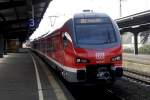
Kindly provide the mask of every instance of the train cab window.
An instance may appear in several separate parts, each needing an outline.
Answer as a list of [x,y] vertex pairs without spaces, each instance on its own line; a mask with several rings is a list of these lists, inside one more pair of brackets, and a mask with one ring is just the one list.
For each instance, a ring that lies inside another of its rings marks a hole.
[[[91,23],[92,21],[89,23],[88,21],[87,23],[84,21],[81,22],[83,23],[79,23],[75,25],[76,36],[77,44],[81,44],[94,45],[104,44],[113,43],[117,41],[116,38],[116,36],[115,31],[111,22],[103,22],[95,23]],[[97,21],[99,21],[98,19]]]

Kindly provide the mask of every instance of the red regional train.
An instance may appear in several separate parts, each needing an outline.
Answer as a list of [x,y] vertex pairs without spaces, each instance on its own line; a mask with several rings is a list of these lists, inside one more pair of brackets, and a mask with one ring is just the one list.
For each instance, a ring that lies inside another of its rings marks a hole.
[[108,82],[114,83],[116,79],[117,79],[123,75],[122,60],[122,49],[120,35],[118,28],[118,27],[114,21],[107,15],[102,13],[88,12],[82,12],[84,13],[79,13],[74,15],[73,18],[68,19],[64,24],[63,26],[54,31],[48,35],[44,37],[37,39],[32,42],[32,48],[49,59],[50,62],[52,62],[52,67],[60,72],[62,76],[65,80],[69,82],[74,83],[102,82],[102,81],[107,83]]

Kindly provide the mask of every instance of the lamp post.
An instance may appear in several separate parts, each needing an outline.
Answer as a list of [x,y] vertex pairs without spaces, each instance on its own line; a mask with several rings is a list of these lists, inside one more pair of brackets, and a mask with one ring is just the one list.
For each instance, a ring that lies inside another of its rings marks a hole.
[[119,12],[121,18],[122,16],[122,3],[121,5],[122,0],[119,0],[120,6],[119,10],[120,8],[120,14]]
[[119,15],[120,13],[120,17],[122,17],[122,1],[126,1],[124,0],[119,0],[120,7],[119,5],[120,12]]

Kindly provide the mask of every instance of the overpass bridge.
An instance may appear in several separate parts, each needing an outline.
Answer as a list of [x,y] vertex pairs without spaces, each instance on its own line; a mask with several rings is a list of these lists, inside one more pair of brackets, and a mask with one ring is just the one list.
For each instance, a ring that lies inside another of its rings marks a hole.
[[150,10],[149,10],[147,11],[146,11],[138,13],[128,16],[120,18],[115,20],[117,23],[120,29],[120,33],[123,34],[125,32],[129,32],[133,33],[134,37],[134,53],[137,54],[138,54],[138,34],[141,32],[150,30]]

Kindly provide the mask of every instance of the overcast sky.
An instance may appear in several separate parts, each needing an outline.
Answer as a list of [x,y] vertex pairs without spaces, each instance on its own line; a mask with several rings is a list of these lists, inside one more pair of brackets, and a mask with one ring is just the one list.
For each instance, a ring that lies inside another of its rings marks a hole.
[[[75,13],[81,12],[85,9],[90,9],[94,11],[95,12],[102,12],[108,14],[112,19],[116,19],[120,17],[119,10],[120,7],[119,2],[121,0],[53,0],[50,4],[45,14],[43,19],[40,24],[39,27],[30,38],[31,39],[32,39],[36,38],[49,31],[51,31],[53,30],[64,22],[67,18]],[[150,0],[122,0],[122,17],[126,16],[140,12],[147,10],[150,10]],[[57,16],[56,18],[52,17],[48,17],[51,16]],[[50,25],[55,24],[52,26]]]

